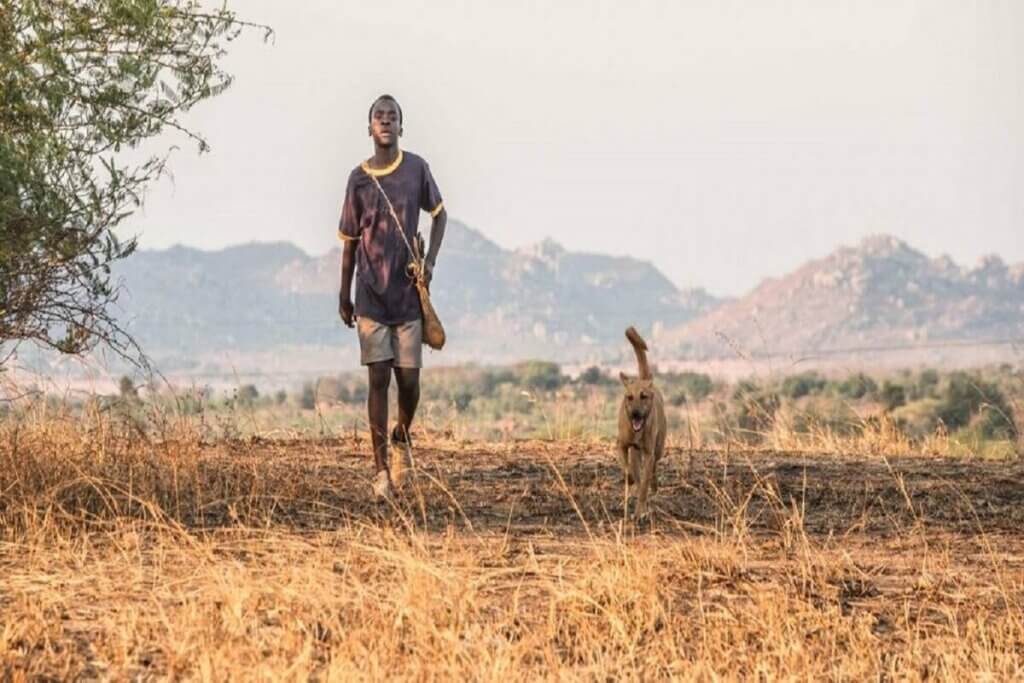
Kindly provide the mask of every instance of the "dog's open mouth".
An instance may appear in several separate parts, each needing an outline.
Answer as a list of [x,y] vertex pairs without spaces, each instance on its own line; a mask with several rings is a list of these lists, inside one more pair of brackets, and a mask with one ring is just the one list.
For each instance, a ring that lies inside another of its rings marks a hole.
[[645,419],[644,417],[633,416],[631,419],[632,428],[634,432],[638,432],[642,429],[644,425]]

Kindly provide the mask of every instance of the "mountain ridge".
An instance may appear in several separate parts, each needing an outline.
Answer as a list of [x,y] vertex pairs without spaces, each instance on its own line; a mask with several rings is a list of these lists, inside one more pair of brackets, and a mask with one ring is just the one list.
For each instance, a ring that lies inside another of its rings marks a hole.
[[[741,352],[760,354],[818,351],[871,344],[912,344],[941,340],[1024,336],[1024,263],[1008,265],[995,254],[982,258],[975,267],[960,266],[946,255],[931,258],[890,235],[874,235],[808,262],[781,277],[767,278],[741,298],[718,298],[699,288],[681,290],[649,262],[630,257],[571,251],[551,238],[516,249],[505,249],[466,225],[452,221],[440,256],[433,295],[453,343],[445,351],[445,362],[509,362],[535,356],[565,362],[611,362],[622,358],[621,330],[632,324],[649,334],[661,358],[719,359]],[[145,348],[160,354],[185,356],[222,351],[265,352],[278,348],[326,347],[351,356],[356,340],[337,320],[339,248],[315,257],[288,242],[263,242],[206,251],[180,245],[163,250],[141,250],[117,266],[116,275],[125,288],[116,312]]]
[[938,341],[1024,337],[1024,264],[1007,265],[996,255],[983,256],[976,267],[959,266],[947,254],[931,258],[891,235],[871,235],[855,246],[844,246],[819,259],[812,260],[782,277],[766,279],[748,294],[667,332],[661,340],[676,352],[691,357],[713,357],[725,343],[748,352],[779,353],[818,351],[871,344],[909,344]]
[[[494,361],[531,355],[567,359],[579,357],[598,358],[608,355],[602,346],[618,336],[615,331],[633,323],[646,327],[679,324],[718,305],[722,301],[699,289],[682,291],[651,264],[635,258],[572,252],[550,239],[515,250],[505,250],[479,232],[457,221],[450,222],[436,273],[433,300],[450,331],[451,347],[446,349],[446,358]],[[345,334],[336,315],[340,249],[312,257],[289,242],[241,244],[211,252],[178,245],[164,250],[142,250],[117,265],[115,274],[125,287],[118,312],[145,348],[164,353],[198,353],[213,349],[262,350],[279,345],[354,347],[354,337]],[[641,305],[619,306],[619,294],[630,294],[642,289]]]

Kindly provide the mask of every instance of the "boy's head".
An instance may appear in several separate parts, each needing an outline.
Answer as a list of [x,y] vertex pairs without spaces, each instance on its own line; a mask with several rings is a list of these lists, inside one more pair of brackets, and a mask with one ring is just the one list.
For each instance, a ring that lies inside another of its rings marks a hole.
[[392,95],[385,94],[378,97],[373,103],[370,108],[368,117],[369,121],[368,132],[377,146],[386,147],[397,145],[398,139],[402,134],[402,110],[396,99]]

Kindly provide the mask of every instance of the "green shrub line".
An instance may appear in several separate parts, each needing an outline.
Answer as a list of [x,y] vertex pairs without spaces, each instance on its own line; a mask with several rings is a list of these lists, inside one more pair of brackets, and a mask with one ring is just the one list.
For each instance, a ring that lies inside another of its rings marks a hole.
[[[851,437],[886,422],[908,440],[922,441],[939,432],[964,444],[966,450],[986,451],[986,444],[997,443],[1019,455],[1023,447],[1019,421],[1024,418],[1024,371],[1005,365],[968,371],[941,371],[930,368],[882,373],[825,374],[811,371],[726,382],[695,371],[657,373],[656,382],[666,399],[672,432],[707,444],[731,439],[758,446],[779,429],[795,434],[824,433]],[[621,385],[617,375],[593,365],[570,378],[557,363],[529,361],[510,366],[494,367],[471,365],[429,369],[421,390],[422,423],[468,438],[607,438],[614,434]],[[366,377],[360,370],[309,381],[291,389],[264,389],[249,382],[226,392],[198,386],[170,393],[166,388],[138,386],[130,377],[120,379],[118,394],[71,401],[71,409],[94,408],[116,412],[144,428],[146,416],[155,410],[200,417],[213,428],[232,434],[281,427],[322,432],[365,428]],[[52,396],[45,399],[54,411],[68,400]],[[9,406],[2,411],[8,416],[17,414],[18,408]]]

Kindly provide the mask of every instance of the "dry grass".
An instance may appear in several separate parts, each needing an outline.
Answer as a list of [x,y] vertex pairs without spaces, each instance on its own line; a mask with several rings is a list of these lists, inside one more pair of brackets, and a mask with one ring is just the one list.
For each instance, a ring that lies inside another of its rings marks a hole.
[[850,428],[842,432],[829,425],[811,424],[802,430],[796,429],[790,416],[783,412],[770,419],[768,429],[757,433],[759,447],[772,451],[823,453],[841,456],[870,454],[878,457],[911,456],[917,455],[932,456],[949,456],[951,447],[948,433],[938,432],[926,438],[923,443],[915,442],[886,415],[880,415],[872,419],[858,419],[850,424]]
[[654,524],[640,529],[625,521],[622,483],[606,444],[525,442],[490,446],[422,439],[418,484],[396,508],[378,508],[366,499],[369,471],[368,443],[353,439],[203,443],[186,422],[164,424],[158,439],[97,417],[85,420],[28,420],[0,426],[0,663],[7,677],[357,680],[390,677],[417,679],[840,679],[1008,679],[1024,677],[1024,470],[1019,463],[970,463],[942,458],[857,459],[779,453],[673,452],[665,465]]

